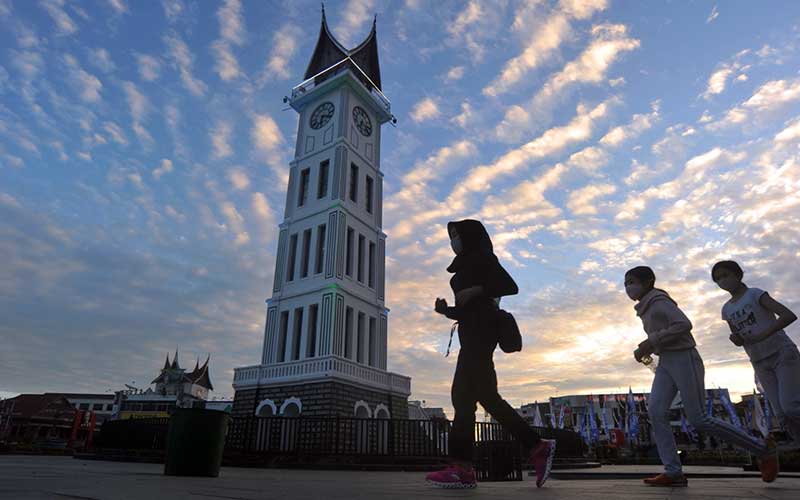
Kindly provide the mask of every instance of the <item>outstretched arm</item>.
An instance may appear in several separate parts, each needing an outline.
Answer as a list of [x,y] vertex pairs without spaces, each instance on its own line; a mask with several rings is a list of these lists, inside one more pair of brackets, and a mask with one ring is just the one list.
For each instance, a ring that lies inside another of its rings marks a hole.
[[745,342],[747,344],[753,344],[764,340],[775,333],[782,330],[792,323],[797,320],[797,316],[787,307],[774,299],[765,291],[759,299],[759,303],[778,318],[775,324],[761,332],[748,336]]

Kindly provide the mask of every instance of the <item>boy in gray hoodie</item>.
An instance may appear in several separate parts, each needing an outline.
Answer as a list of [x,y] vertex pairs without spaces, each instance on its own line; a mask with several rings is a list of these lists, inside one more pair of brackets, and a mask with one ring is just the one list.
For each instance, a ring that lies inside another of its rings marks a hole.
[[676,303],[665,291],[655,288],[655,274],[649,267],[641,266],[629,270],[625,275],[625,285],[627,296],[638,303],[634,307],[643,324],[647,337],[634,352],[635,359],[640,362],[646,355],[655,354],[660,356],[651,391],[649,405],[649,417],[653,429],[659,456],[665,468],[665,472],[643,481],[648,485],[670,487],[687,485],[687,480],[683,473],[670,423],[669,411],[672,402],[679,391],[689,422],[700,432],[711,434],[731,444],[744,449],[760,457],[759,465],[764,482],[773,482],[778,473],[778,463],[774,444],[769,445],[764,441],[755,439],[743,431],[724,421],[709,416],[704,412],[706,395],[704,384],[704,365],[691,332],[692,324]]

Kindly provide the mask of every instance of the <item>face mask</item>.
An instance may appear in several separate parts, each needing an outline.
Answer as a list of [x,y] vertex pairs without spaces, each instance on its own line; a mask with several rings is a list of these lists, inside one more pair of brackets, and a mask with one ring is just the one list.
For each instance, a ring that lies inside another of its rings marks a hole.
[[718,286],[724,290],[731,292],[737,288],[739,284],[739,280],[733,276],[726,276],[717,282]]
[[451,246],[453,250],[456,254],[460,254],[463,248],[462,247],[462,243],[460,239],[460,237],[456,236],[456,237],[451,239]]
[[643,289],[641,285],[637,284],[630,284],[625,287],[627,295],[633,300],[637,300],[641,297]]

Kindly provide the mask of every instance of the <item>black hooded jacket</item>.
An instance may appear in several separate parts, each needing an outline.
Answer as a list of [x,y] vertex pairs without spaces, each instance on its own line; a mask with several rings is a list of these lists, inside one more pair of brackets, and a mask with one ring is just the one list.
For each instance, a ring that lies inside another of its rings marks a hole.
[[453,275],[450,281],[451,289],[455,295],[462,290],[475,286],[482,286],[485,295],[473,299],[457,308],[449,306],[446,316],[463,322],[472,316],[474,312],[484,311],[488,308],[496,307],[491,299],[518,293],[518,287],[512,278],[500,264],[493,252],[493,246],[485,227],[477,220],[466,219],[447,223],[448,231],[454,228],[462,243],[462,250],[454,259],[447,269]]

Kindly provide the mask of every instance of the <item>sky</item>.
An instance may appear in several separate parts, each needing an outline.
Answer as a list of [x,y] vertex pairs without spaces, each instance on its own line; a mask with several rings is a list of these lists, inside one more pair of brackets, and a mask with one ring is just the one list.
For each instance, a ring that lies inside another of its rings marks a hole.
[[[730,343],[719,312],[727,296],[710,281],[711,264],[731,257],[743,265],[747,285],[760,287],[795,311],[800,311],[800,2],[625,2],[616,0],[504,1],[345,0],[325,2],[328,20],[335,37],[350,48],[365,38],[376,14],[383,89],[399,122],[382,133],[389,326],[389,370],[412,376],[412,399],[447,408],[455,357],[444,358],[451,323],[432,311],[435,297],[452,298],[445,269],[452,258],[445,225],[448,220],[477,217],[486,223],[501,261],[517,281],[521,293],[502,302],[518,319],[525,340],[522,353],[494,355],[502,394],[515,406],[556,395],[649,389],[651,373],[630,354],[645,335],[622,285],[625,269],[648,264],[693,322],[708,387],[728,387],[734,395],[752,391],[754,375],[744,352]],[[145,388],[177,346],[184,366],[210,353],[214,397],[232,397],[233,367],[258,364],[297,119],[281,100],[301,81],[318,35],[321,8],[318,1],[0,0],[0,395],[43,391],[106,392],[130,383]],[[800,325],[790,326],[789,336],[800,341]]]

